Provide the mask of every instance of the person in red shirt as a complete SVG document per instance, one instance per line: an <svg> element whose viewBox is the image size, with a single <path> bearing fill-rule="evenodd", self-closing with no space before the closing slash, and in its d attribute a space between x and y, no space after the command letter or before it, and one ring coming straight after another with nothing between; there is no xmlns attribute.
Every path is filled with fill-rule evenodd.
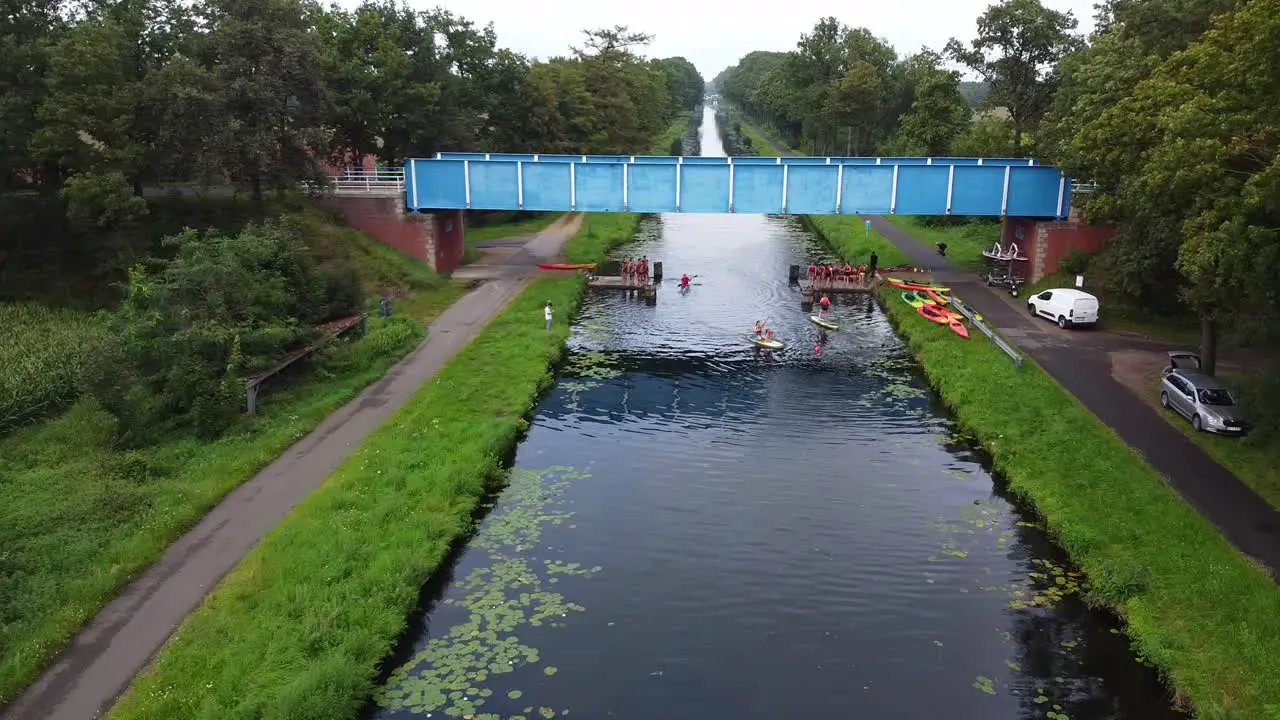
<svg viewBox="0 0 1280 720"><path fill-rule="evenodd" d="M680 281L680 285L681 289L688 289L690 285L690 278L687 274L683 274Z"/></svg>
<svg viewBox="0 0 1280 720"><path fill-rule="evenodd" d="M825 318L825 316L830 307L830 301L828 297L824 294L821 298L820 303L820 308L821 308L819 316L821 318Z"/></svg>
<svg viewBox="0 0 1280 720"><path fill-rule="evenodd" d="M810 263L808 266L808 278L813 279L816 274L817 269L814 263Z"/></svg>

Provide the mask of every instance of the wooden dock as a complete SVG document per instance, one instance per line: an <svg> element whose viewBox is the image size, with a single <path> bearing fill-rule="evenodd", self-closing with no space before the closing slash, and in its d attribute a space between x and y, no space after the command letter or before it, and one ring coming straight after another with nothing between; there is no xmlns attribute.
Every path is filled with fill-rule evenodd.
<svg viewBox="0 0 1280 720"><path fill-rule="evenodd" d="M656 291L657 283L651 280L645 281L640 281L634 278L626 278L618 276L595 276L587 283L591 287L608 288L624 290L651 291Z"/></svg>
<svg viewBox="0 0 1280 720"><path fill-rule="evenodd" d="M844 279L828 280L804 278L800 280L799 284L802 294L824 293L829 294L847 294L872 293L885 283L883 278L878 277L860 281L856 279Z"/></svg>

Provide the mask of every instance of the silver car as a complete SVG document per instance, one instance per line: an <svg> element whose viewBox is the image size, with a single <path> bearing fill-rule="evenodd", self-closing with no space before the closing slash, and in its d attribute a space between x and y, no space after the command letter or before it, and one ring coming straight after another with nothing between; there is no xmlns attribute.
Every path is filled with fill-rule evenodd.
<svg viewBox="0 0 1280 720"><path fill-rule="evenodd" d="M1160 385L1160 402L1165 409L1173 409L1189 419L1195 430L1232 435L1239 435L1245 433L1246 427L1242 413L1228 390L1216 379L1198 371L1199 358L1191 353L1170 353L1170 366L1165 368ZM1178 366L1178 360L1194 362L1195 370Z"/></svg>

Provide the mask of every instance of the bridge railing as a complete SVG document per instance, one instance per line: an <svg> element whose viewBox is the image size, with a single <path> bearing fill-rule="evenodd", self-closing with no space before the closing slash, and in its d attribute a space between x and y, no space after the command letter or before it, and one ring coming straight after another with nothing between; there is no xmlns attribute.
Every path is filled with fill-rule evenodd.
<svg viewBox="0 0 1280 720"><path fill-rule="evenodd" d="M346 196L356 196L360 195L390 197L404 195L404 168L382 168L372 171L361 168L351 168L329 178L331 184L328 191L335 195ZM322 190L317 185L307 184L308 189L315 191Z"/></svg>
<svg viewBox="0 0 1280 720"><path fill-rule="evenodd" d="M598 155L461 152L437 152L434 159L442 160L492 161L550 163L673 164L722 165L751 165L768 164L791 165L844 165L967 166L1030 166L1035 167L1043 165L1033 158L926 157L922 156L857 156L851 157L783 156L694 156Z"/></svg>

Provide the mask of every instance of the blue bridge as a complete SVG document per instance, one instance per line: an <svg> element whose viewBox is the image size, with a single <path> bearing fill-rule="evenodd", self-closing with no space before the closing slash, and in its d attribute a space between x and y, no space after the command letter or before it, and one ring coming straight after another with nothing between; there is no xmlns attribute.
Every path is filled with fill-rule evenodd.
<svg viewBox="0 0 1280 720"><path fill-rule="evenodd" d="M438 153L435 159L410 159L404 167L405 206L414 212L455 209L664 213L840 214L964 215L1066 218L1070 210L1071 180L1057 169L1026 159L890 157L690 157L451 153Z"/></svg>

